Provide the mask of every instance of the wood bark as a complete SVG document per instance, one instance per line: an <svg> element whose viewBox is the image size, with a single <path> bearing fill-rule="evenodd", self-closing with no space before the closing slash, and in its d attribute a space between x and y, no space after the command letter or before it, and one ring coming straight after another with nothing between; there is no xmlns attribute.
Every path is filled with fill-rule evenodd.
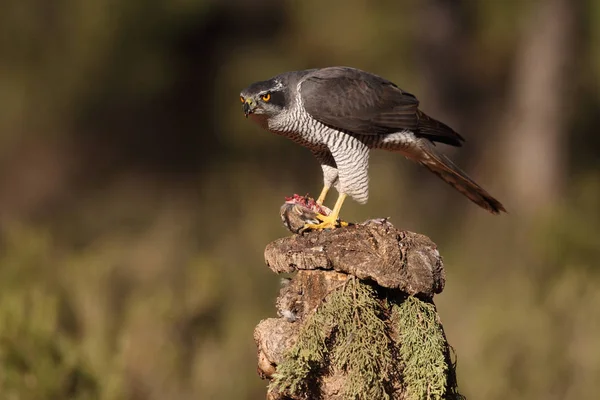
<svg viewBox="0 0 600 400"><path fill-rule="evenodd" d="M265 260L268 267L276 273L296 273L292 278L285 278L277 302L278 318L269 318L261 321L255 330L254 337L258 350L258 374L265 379L272 379L290 348L296 343L299 334L306 322L327 299L332 292L354 277L373 286L383 302L391 298L414 296L432 303L433 296L443 290L445 283L445 274L442 259L435 245L427 236L397 229L386 220L371 220L364 223L328 231L313 232L277 239L265 248ZM316 384L300 395L291 395L270 387L267 399L294 399L298 398L343 399L344 372L330 369L323 371ZM400 372L397 372L388 384L391 399L406 399L406 392ZM400 360L394 360L400 371L402 367Z"/></svg>

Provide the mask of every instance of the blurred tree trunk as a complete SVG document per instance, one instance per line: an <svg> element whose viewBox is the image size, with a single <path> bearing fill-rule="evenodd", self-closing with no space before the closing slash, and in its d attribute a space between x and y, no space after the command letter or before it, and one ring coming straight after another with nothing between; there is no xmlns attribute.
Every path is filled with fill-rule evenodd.
<svg viewBox="0 0 600 400"><path fill-rule="evenodd" d="M532 222L557 205L562 194L567 173L566 149L569 145L566 134L571 106L569 80L571 65L576 58L575 21L578 3L567 0L538 0L520 9L524 13L515 45L515 49L506 79L506 89L498 86L487 95L488 107L496 106L498 111L490 110L487 123L481 126L487 131L477 154L479 166L489 178L489 189L507 208L509 216L495 222L481 217L480 210L471 208L463 221L464 232L473 249L483 255L499 251L497 242L511 243L511 253L504 255L503 265L527 265L530 274L541 273L533 279L542 279L542 268L529 239L535 226ZM495 233L481 237L482 229L489 232L491 223ZM494 93L501 101L493 102Z"/></svg>
<svg viewBox="0 0 600 400"><path fill-rule="evenodd" d="M418 66L422 89L420 96L425 112L448 124L467 138L471 149L477 146L477 135L470 135L469 131L480 125L480 121L475 120L476 116L483 115L483 105L477 91L480 86L469 62L468 54L471 50L471 42L473 37L471 16L468 4L461 0L454 1L442 0L424 0L419 3L419 27L415 40L417 44L415 54ZM457 196L445 185L441 185L437 179L426 179L420 186L420 202L431 202L428 208L443 220L448 218L445 208L436 206L440 198L448 197L449 202L464 200ZM469 156L469 152L456 152L456 149L448 146L442 150L457 160L458 164L463 165L465 170L469 170L463 159Z"/></svg>
<svg viewBox="0 0 600 400"><path fill-rule="evenodd" d="M427 98L427 109L434 114L441 113L440 119L444 117L453 127L458 121L460 112L456 113L461 107L465 97L463 92L466 88L463 77L464 67L461 62L464 58L460 56L465 49L465 45L467 40L464 7L461 1L431 0L425 0L420 3L419 20L420 26L427 28L418 30L416 39L417 47L416 56L418 60L419 74L422 78L424 98ZM449 115L444 116L444 112Z"/></svg>
<svg viewBox="0 0 600 400"><path fill-rule="evenodd" d="M535 211L551 206L560 196L565 176L566 162L564 149L568 146L565 127L569 112L569 71L568 64L573 58L575 31L575 8L570 0L542 0L533 6L523 28L522 39L517 49L510 91L500 134L501 146L496 148L498 164L498 175L504 179L505 194L510 196L506 201L508 209L524 215L535 215Z"/></svg>
<svg viewBox="0 0 600 400"><path fill-rule="evenodd" d="M417 55L428 109L466 136L471 144L471 154L480 154L478 165L498 179L505 192L500 197L507 205L509 211L525 213L552 205L552 200L559 197L564 179L565 163L564 156L566 119L569 113L568 63L574 56L576 2L565 0L540 0L527 7L515 7L514 12L525 8L530 14L525 18L509 79L504 111L496 111L496 101L504 91L494 82L483 82L485 74L477 73L467 57L473 35L468 7L462 1L426 0L421 3L420 23L428 28L419 31ZM499 128L491 129L495 119ZM477 115L481 115L480 120L472 120ZM492 184L490 191L495 192Z"/></svg>

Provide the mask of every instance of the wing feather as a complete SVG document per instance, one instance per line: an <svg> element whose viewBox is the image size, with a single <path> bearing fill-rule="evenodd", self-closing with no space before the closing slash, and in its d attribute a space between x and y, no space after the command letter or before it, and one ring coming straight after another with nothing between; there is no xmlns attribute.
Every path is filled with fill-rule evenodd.
<svg viewBox="0 0 600 400"><path fill-rule="evenodd" d="M419 101L415 96L398 88L395 84L376 75L348 67L331 67L317 70L309 75L301 84L301 94L305 109L312 117L324 124L347 132L362 135L382 135L410 129L417 135L459 147L464 139L448 126L428 116L418 109Z"/></svg>

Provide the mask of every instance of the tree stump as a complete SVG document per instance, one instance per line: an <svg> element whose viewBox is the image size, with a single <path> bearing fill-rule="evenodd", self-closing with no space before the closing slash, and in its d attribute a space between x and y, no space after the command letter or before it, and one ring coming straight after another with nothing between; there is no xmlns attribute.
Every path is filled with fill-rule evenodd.
<svg viewBox="0 0 600 400"><path fill-rule="evenodd" d="M255 329L254 338L258 348L258 374L270 381L266 399L341 399L453 399L462 397L457 393L455 371L447 341L432 298L443 290L445 282L443 263L434 243L426 236L396 229L386 220L372 220L365 223L327 231L305 233L276 240L265 248L266 265L276 273L296 273L291 279L285 278L277 302L278 318L264 319ZM289 220L294 208L283 206L282 215ZM297 215L307 216L307 209Z"/></svg>

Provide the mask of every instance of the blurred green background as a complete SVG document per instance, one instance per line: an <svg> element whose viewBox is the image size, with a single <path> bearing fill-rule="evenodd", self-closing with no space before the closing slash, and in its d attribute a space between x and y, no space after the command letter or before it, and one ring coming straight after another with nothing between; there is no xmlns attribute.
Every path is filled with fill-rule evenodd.
<svg viewBox="0 0 600 400"><path fill-rule="evenodd" d="M289 70L345 64L380 74L420 97L423 111L451 125L468 140L462 149L447 148L445 152L507 207L508 215L492 216L474 205L432 174L394 154L372 153L370 202L365 207L348 201L342 217L354 221L389 216L396 226L426 234L438 244L448 271L447 288L436 300L448 338L457 354L460 390L471 399L595 399L600 389L600 121L600 0L405 0L284 1L152 0L4 0L0 14L0 399L264 399L265 383L257 377L253 329L260 319L273 316L279 281L262 263L265 244L286 234L277 214L286 194L321 191L321 169L308 151L243 119L238 94L247 84Z"/></svg>

